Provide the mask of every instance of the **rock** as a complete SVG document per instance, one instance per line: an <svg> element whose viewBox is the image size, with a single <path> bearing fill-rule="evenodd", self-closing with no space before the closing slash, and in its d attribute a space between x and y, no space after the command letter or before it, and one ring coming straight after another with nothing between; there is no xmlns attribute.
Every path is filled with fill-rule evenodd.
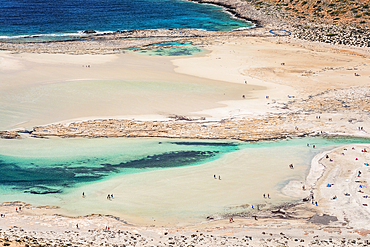
<svg viewBox="0 0 370 247"><path fill-rule="evenodd" d="M85 30L81 33L88 34L94 34L97 32L94 30Z"/></svg>
<svg viewBox="0 0 370 247"><path fill-rule="evenodd" d="M15 131L0 131L0 137L4 139L14 139L21 138L21 136Z"/></svg>

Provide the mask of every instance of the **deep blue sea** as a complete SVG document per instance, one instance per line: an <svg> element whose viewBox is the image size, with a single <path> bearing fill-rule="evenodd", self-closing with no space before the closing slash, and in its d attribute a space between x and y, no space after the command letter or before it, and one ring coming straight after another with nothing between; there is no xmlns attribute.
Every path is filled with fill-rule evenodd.
<svg viewBox="0 0 370 247"><path fill-rule="evenodd" d="M0 37L3 39L10 36L37 35L67 35L76 34L84 30L94 30L100 32L110 32L120 30L148 29L165 28L191 28L209 30L233 30L251 26L251 23L235 18L224 10L223 8L211 5L206 5L180 0L0 0Z"/></svg>

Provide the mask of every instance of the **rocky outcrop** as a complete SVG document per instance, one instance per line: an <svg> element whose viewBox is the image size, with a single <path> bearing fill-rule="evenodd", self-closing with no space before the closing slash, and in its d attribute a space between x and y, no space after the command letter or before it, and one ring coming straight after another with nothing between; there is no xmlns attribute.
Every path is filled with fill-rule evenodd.
<svg viewBox="0 0 370 247"><path fill-rule="evenodd" d="M21 138L21 136L17 133L19 132L13 131L0 131L0 138L7 139L14 139Z"/></svg>

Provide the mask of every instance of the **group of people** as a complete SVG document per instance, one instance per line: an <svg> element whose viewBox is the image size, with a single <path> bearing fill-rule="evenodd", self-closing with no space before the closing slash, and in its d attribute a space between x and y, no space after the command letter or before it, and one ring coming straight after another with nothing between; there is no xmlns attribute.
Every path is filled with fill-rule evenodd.
<svg viewBox="0 0 370 247"><path fill-rule="evenodd" d="M217 177L214 173L214 179L217 179ZM219 180L221 180L220 174L218 177Z"/></svg>
<svg viewBox="0 0 370 247"><path fill-rule="evenodd" d="M267 194L267 197L269 199L271 199L269 194ZM263 193L263 197L266 198L266 195L264 194Z"/></svg>
<svg viewBox="0 0 370 247"><path fill-rule="evenodd" d="M108 200L114 199L114 198L113 194L108 194L107 197ZM86 197L84 191L82 194L83 199L84 198Z"/></svg>

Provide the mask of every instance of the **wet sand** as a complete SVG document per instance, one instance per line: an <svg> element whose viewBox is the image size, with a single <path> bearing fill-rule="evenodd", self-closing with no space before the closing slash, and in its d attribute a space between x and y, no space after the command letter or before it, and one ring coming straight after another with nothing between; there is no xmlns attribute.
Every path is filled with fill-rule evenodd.
<svg viewBox="0 0 370 247"><path fill-rule="evenodd" d="M325 110L313 107L309 100L328 90L344 100L340 93L342 89L355 95L366 94L365 90L369 85L368 49L335 47L321 44L298 42L288 38L238 37L208 39L203 46L211 52L205 56L180 58L160 58L128 53L111 55L91 55L75 56L64 54L36 54L1 52L1 90L8 95L14 95L13 102L18 110L3 110L11 117L3 128L25 128L56 122L72 122L85 119L107 118L166 119L169 114L183 114L189 117L203 117L214 120L226 118L262 118L270 113L295 114L295 108L318 125L309 126L308 122L300 122L298 128L306 127L312 131L321 131L324 126L328 133L369 137L368 113L357 106L365 103L360 101L348 108L345 102ZM1 219L4 234L15 240L21 235L18 230L10 229L14 225L27 229L26 235L38 236L54 243L60 239L72 243L91 244L110 243L119 230L129 231L122 241L131 241L145 246L153 239L153 245L183 245L182 235L196 240L187 244L199 245L204 241L210 246L228 241L243 245L248 241L246 236L253 236L251 246L276 246L287 244L294 246L328 244L336 247L344 240L346 244L359 243L363 244L369 231L367 224L369 212L366 205L366 193L357 192L359 185L368 186L363 182L356 182L358 171L362 171L361 178L368 179L367 168L363 165L369 158L366 153L359 152L366 146L356 146L353 152L351 146L347 146L347 151L343 156L338 149L328 154L334 162L329 161L322 155L314 158L312 171L317 171L313 177L309 176L306 182L307 190L303 191L300 183L293 184L285 190L303 200L312 190L317 206L308 201L304 204L290 205L278 211L258 216L258 221L251 217L234 217L235 223L229 223L228 219L215 220L199 225L183 228L168 228L145 226L131 226L113 217L97 216L72 218L52 215L59 210L51 208L37 208L16 203L4 204L1 209L7 216ZM127 96L127 110L122 111L121 106L100 103L109 100L109 93L101 95L102 100L92 107L79 108L79 97L74 96L64 101L62 96L69 95L68 91L61 92L58 87L51 89L57 94L49 94L50 99L57 95L55 106L60 107L56 113L51 101L41 101L37 107L29 108L30 102L22 102L18 91L29 92L39 87L29 99L34 100L43 96L46 88L51 85L67 85L72 82L84 82L92 79L96 81L150 81L170 83L195 83L202 87L218 84L231 90L230 98L224 99L218 95L199 95L194 104L179 110L179 103L187 103L192 94L183 101L178 101L178 94L172 102L163 91L155 102L147 101L148 94L143 95L144 108L135 108L133 115L132 108L142 104ZM108 232L105 239L97 239L108 224L113 234ZM73 237L66 231L81 231L82 239ZM56 233L41 235L43 229L53 229ZM306 104L301 108L292 103L293 99ZM19 205L23 206L22 213L14 212ZM326 166L322 175L319 162ZM45 112L43 106L46 102L50 108ZM138 98L141 92L135 91L133 97ZM165 105L169 107L164 111L158 111ZM152 193L163 193L153 188ZM327 183L334 183L332 187L326 187ZM61 107L59 102L69 102ZM148 105L158 106L148 110ZM95 96L99 94L99 89L95 89ZM321 105L329 104L321 99ZM140 231L141 240L135 231ZM199 237L201 232L208 237ZM212 171L210 180L214 183ZM76 223L82 229L76 230ZM362 125L365 130L357 130ZM164 235L165 231L174 235ZM247 95L246 99L241 98L243 94ZM52 111L57 115L49 116ZM85 115L85 110L92 111ZM323 118L317 119L318 114ZM348 192L350 196L343 195ZM336 195L337 199L331 200Z"/></svg>
<svg viewBox="0 0 370 247"><path fill-rule="evenodd" d="M170 58L154 57L135 54L101 55L82 55L24 54L10 54L2 51L1 56L2 66L1 76L2 82L1 86L2 115L4 120L1 125L1 129L27 128L57 122L88 119L109 118L164 119L174 115L185 115L197 117L212 117L208 114L201 115L196 112L225 106L222 101L234 100L239 102L244 94L248 98L252 97L252 90L263 90L264 88L257 85L240 85L230 84L224 81L217 81L193 76L179 74L175 72Z"/></svg>
<svg viewBox="0 0 370 247"><path fill-rule="evenodd" d="M313 159L310 173L305 182L306 188L305 193L312 193L318 205L312 204L311 200L272 212L268 215L264 212L256 213L257 221L253 216L243 217L234 216L232 224L228 219L214 220L184 228L180 227L172 228L156 226L134 226L110 216L95 215L83 217L69 218L56 215L50 215L55 209L48 207L41 207L37 208L19 203L2 203L1 210L6 216L0 219L3 227L1 237L16 244L16 240L24 246L24 243L50 243L60 246L68 243L77 244L81 246L105 244L109 246L116 244L136 245L175 246L181 246L185 244L212 246L222 244L229 246L244 246L248 244L254 246L279 246L283 245L296 246L336 246L340 245L349 246L363 246L367 244L367 236L370 232L368 228L368 214L366 204L368 188L361 188L364 193L358 192L358 185L367 186L369 171L364 163L368 163L370 158L367 152L362 152L369 149L370 145L346 145L328 152L321 153ZM345 196L343 192L348 192L351 196ZM331 198L334 194L338 197L334 200ZM291 188L302 191L301 187ZM362 171L358 178L358 170ZM327 183L333 184L327 188Z"/></svg>

